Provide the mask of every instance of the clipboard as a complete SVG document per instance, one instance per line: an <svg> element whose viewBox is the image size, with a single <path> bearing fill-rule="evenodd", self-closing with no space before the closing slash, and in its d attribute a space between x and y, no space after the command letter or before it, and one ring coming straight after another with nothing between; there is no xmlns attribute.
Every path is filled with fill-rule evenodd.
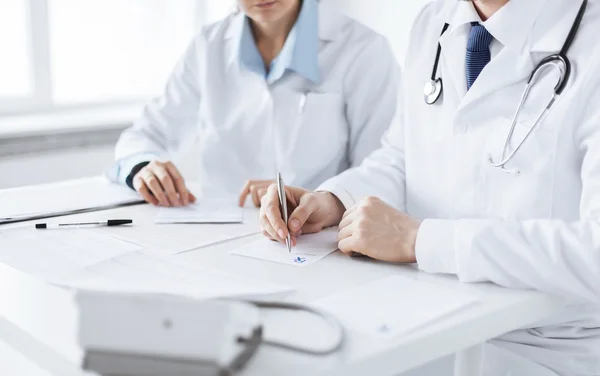
<svg viewBox="0 0 600 376"><path fill-rule="evenodd" d="M101 206L86 208L44 213L38 213L19 216L0 218L0 226L2 225L18 223L24 222L58 217L92 212L108 210L124 207L139 205L147 203L143 200L134 201L125 203L111 205Z"/></svg>

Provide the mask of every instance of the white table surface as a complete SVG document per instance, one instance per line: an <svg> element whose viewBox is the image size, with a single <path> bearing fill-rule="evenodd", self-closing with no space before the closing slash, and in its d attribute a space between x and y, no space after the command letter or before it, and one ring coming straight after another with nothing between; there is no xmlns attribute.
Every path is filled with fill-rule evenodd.
<svg viewBox="0 0 600 376"><path fill-rule="evenodd" d="M514 291L487 284L468 285L459 283L455 277L428 275L411 266L392 265L365 259L349 258L338 252L311 266L302 268L231 255L227 252L262 235L257 235L222 243L173 256L192 265L214 268L249 278L283 284L294 288L296 292L287 297L288 301L307 303L350 288L368 283L387 276L398 275L469 293L478 298L480 303L455 313L410 334L389 340L375 338L349 330L345 345L339 353L326 357L305 356L263 346L243 372L243 376L286 375L323 375L334 376L371 375L396 375L444 356L459 352L503 334L551 316L563 307L562 299L531 291ZM0 357L2 363L21 364L23 360L19 353L38 365L34 367L40 375L46 375L46 371L55 376L83 375L76 364L69 363L56 352L10 322L0 317ZM45 222L53 223L85 218L97 220L112 218L133 218L136 226L152 226L157 209L148 205L143 205L49 220ZM308 345L322 334L317 330L295 330L289 335L290 322L299 323L300 319L278 313L265 314L266 335L286 338ZM245 221L257 224L257 210L245 209ZM9 226L32 226L30 223ZM3 225L0 230L10 228ZM409 310L411 302L406 302Z"/></svg>

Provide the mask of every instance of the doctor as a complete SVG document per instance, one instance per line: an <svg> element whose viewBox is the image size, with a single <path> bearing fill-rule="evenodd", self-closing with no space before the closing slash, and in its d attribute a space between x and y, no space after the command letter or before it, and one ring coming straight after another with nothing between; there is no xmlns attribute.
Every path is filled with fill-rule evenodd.
<svg viewBox="0 0 600 376"><path fill-rule="evenodd" d="M537 376L554 375L569 376L600 375L600 46L597 39L600 28L600 0L478 0L470 1L440 0L427 5L415 22L407 55L403 89L396 118L384 138L382 148L369 156L362 165L325 182L314 192L296 188L287 188L291 209L288 228L294 236L317 231L325 227L339 225L339 249L345 253L355 252L392 263L415 263L425 272L455 274L463 282L490 281L509 288L534 289L567 297L569 304L562 314L497 338L486 348L487 375ZM266 235L280 241L289 233L281 217L275 186L269 188L261 210L261 223ZM516 115L529 79L533 83L520 112ZM433 68L437 54L440 64ZM542 63L535 76L530 75Z"/></svg>
<svg viewBox="0 0 600 376"><path fill-rule="evenodd" d="M358 166L366 156L380 145L380 138L394 115L400 71L386 39L316 0L238 0L240 11L215 24L207 26L193 41L172 74L163 95L149 103L137 123L123 133L116 147L116 180L137 190L146 201L160 206L181 206L195 200L173 159L180 147L197 137L201 156L194 164L198 171L202 192L208 195L238 195L241 206L249 195L256 206L279 170L294 185L312 189L351 166Z"/></svg>

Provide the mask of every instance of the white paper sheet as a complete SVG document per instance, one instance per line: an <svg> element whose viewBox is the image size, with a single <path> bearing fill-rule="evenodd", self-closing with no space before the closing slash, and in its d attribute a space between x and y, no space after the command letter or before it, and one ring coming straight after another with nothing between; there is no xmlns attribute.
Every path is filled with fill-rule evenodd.
<svg viewBox="0 0 600 376"><path fill-rule="evenodd" d="M317 301L311 305L329 312L337 317L347 329L385 338L389 338L408 333L478 302L474 297L458 291L431 283L415 280L399 276L390 276L356 288L352 288Z"/></svg>
<svg viewBox="0 0 600 376"><path fill-rule="evenodd" d="M39 376L53 376L50 372L43 368L19 351L8 342L3 339L0 342L0 359L4 360L0 363L0 375L16 375ZM0 323L0 330L4 331L8 324L2 321Z"/></svg>
<svg viewBox="0 0 600 376"><path fill-rule="evenodd" d="M10 189L0 190L0 223L3 219L16 218L37 214L44 214L86 209L131 203L141 201L140 195L127 187L111 183L104 177L92 178Z"/></svg>
<svg viewBox="0 0 600 376"><path fill-rule="evenodd" d="M163 255L172 255L197 249L225 241L240 238L259 233L261 228L254 224L238 224L218 225L214 224L188 225L172 225L136 224L135 221L133 227L108 227L101 229L102 232L110 234L120 239L142 245L147 248L151 248Z"/></svg>
<svg viewBox="0 0 600 376"><path fill-rule="evenodd" d="M301 267L306 267L319 261L331 253L337 250L337 228L328 229L316 234L303 235L298 238L298 243L296 247L292 248L292 254L288 253L288 249L285 245L263 238L232 251L230 251L230 254L238 255L290 265Z"/></svg>
<svg viewBox="0 0 600 376"><path fill-rule="evenodd" d="M120 240L108 234L89 229L58 229L38 230L29 227L0 231L0 262L18 270L49 282L69 287L106 291L129 292L162 293L204 298L241 296L248 297L258 297L292 291L289 287L243 279L220 272L191 267L178 262L174 256L166 257L160 255L156 250Z"/></svg>
<svg viewBox="0 0 600 376"><path fill-rule="evenodd" d="M89 229L57 229L37 230L32 227L4 230L0 231L0 262L27 273L49 280L61 275L122 255L143 249L139 245L121 240Z"/></svg>
<svg viewBox="0 0 600 376"><path fill-rule="evenodd" d="M230 297L258 297L268 295L275 295L293 291L290 287L246 279L218 271L190 267L177 262L172 256L168 258L142 252L133 252L88 267L64 277L55 283L65 286L93 290L123 292L169 294L199 298Z"/></svg>
<svg viewBox="0 0 600 376"><path fill-rule="evenodd" d="M201 199L196 203L184 207L172 208L161 208L154 221L159 224L195 224L218 223L222 224L229 223L239 223L243 222L243 213L241 208L237 206L234 200L224 199Z"/></svg>

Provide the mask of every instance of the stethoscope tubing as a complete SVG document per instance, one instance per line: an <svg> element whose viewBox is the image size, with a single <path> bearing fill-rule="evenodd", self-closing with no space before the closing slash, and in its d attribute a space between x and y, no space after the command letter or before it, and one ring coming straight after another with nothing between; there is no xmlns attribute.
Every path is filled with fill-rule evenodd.
<svg viewBox="0 0 600 376"><path fill-rule="evenodd" d="M501 153L499 162L495 162L492 156L487 159L493 167L497 167L508 173L520 172L517 170L510 170L506 168L506 165L513 160L516 154L533 132L539 126L565 89L570 79L572 70L572 66L567 54L572 45L581 25L587 8L588 0L583 0L581 7L565 41L559 53L548 56L541 60L536 66L531 73L514 116ZM549 68L555 68L559 70L559 80L554 88L554 92L552 97L542 112L517 146L509 153L508 152L513 135L521 112L527 100L532 87L537 83L543 71ZM437 103L443 92L443 83L442 78L437 77L438 68L442 49L441 44L438 40L438 46L432 72L430 81L425 84L424 95L426 104L431 105ZM440 36L440 40L448 29L450 25L445 23Z"/></svg>

